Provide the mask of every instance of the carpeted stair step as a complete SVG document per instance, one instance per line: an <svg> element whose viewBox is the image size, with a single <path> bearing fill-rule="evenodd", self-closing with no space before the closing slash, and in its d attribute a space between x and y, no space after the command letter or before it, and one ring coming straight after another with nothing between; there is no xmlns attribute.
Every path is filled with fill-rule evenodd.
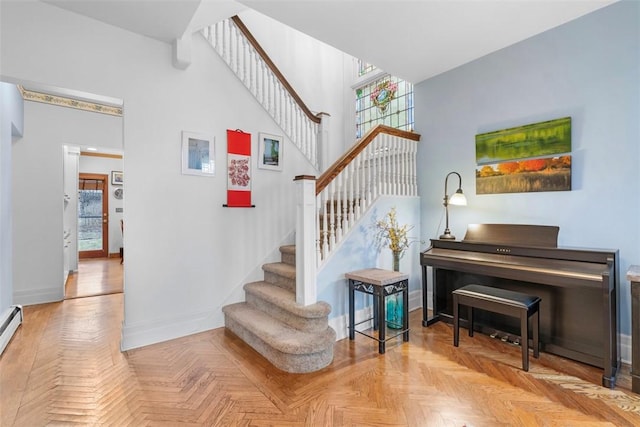
<svg viewBox="0 0 640 427"><path fill-rule="evenodd" d="M283 263L291 265L295 267L296 266L295 249L295 245L286 245L280 247L281 256L281 260Z"/></svg>
<svg viewBox="0 0 640 427"><path fill-rule="evenodd" d="M328 316L331 310L330 305L325 302L319 302L306 306L302 306L295 301L295 294L279 286L263 281L249 283L244 285L246 300L248 304L267 313L276 319L298 330L309 332L322 332L327 328L328 322Z"/></svg>
<svg viewBox="0 0 640 427"><path fill-rule="evenodd" d="M336 335L335 331L327 326L323 332L307 332L298 330L287 325L264 312L243 302L225 306L223 310L226 327L257 351L278 368L287 372L296 373L314 372L327 366L333 361L333 351Z"/></svg>
<svg viewBox="0 0 640 427"><path fill-rule="evenodd" d="M283 262L278 262L274 263L268 263L263 265L262 268L264 272L264 279L265 281L281 287L295 293L296 289L296 269L295 265L291 265Z"/></svg>

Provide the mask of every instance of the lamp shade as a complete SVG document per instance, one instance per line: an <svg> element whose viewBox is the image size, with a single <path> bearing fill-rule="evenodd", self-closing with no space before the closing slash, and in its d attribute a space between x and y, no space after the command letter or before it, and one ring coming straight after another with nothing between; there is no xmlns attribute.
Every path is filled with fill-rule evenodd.
<svg viewBox="0 0 640 427"><path fill-rule="evenodd" d="M467 205L467 201L461 189L458 189L450 198L449 200L449 204L454 205L461 205L465 206Z"/></svg>

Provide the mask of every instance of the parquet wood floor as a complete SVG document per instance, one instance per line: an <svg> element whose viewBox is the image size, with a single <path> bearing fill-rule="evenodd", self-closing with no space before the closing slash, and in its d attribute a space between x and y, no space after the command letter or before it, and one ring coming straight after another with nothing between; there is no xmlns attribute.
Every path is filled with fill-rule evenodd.
<svg viewBox="0 0 640 427"><path fill-rule="evenodd" d="M68 279L65 285L65 299L77 298L123 292L123 266L120 262L120 258L88 258L79 260L78 271L69 275Z"/></svg>
<svg viewBox="0 0 640 427"><path fill-rule="evenodd" d="M63 301L59 303L25 307L25 321L0 359L0 425L5 426L225 426L626 426L640 425L640 396L629 392L627 376L614 391L599 386L601 370L543 353L539 359L532 359L529 373L520 370L520 348L480 334L470 338L463 332L459 349L452 346L452 326L441 323L423 329L420 310L410 313L411 341L404 344L400 338L389 343L385 355L377 354L377 343L358 334L355 341L343 340L336 343L334 362L322 371L310 374L289 374L279 371L237 337L222 328L168 342L120 353L119 344L123 307L122 293Z"/></svg>

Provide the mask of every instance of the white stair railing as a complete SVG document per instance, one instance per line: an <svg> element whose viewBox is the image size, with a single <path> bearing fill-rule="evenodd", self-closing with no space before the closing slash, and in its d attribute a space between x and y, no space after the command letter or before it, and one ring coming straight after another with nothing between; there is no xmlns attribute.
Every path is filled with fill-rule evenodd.
<svg viewBox="0 0 640 427"><path fill-rule="evenodd" d="M356 147L362 144L355 154L352 150L342 158L349 161L334 172L327 172L333 179L327 181L325 175L319 177L317 185L317 200L319 232L316 249L318 266L330 255L375 199L382 195L417 196L416 163L417 141L421 137L416 134L395 129L379 126L364 137Z"/></svg>
<svg viewBox="0 0 640 427"><path fill-rule="evenodd" d="M381 195L402 196L417 196L417 171L416 162L418 134L379 125L370 131L316 180L316 200L314 217L299 215L296 225L297 235L306 237L296 240L296 254L297 262L304 265L314 265L313 271L317 270L339 246L344 238L375 200ZM303 276L297 275L297 297L299 302L306 304L315 303L315 293L312 297L304 294L315 289L315 283L308 283L316 276L310 275ZM309 200L310 195L303 192L313 191L308 189L300 192L297 211L302 212L303 200ZM306 184L312 177L297 177L300 187L309 188ZM308 259L311 253L315 254L312 260ZM305 236L316 236L311 239Z"/></svg>
<svg viewBox="0 0 640 427"><path fill-rule="evenodd" d="M215 50L246 87L271 116L281 129L306 157L317 170L320 166L319 155L319 141L324 131L321 118L324 113L315 114L311 112L239 18L235 16L201 30L204 36Z"/></svg>

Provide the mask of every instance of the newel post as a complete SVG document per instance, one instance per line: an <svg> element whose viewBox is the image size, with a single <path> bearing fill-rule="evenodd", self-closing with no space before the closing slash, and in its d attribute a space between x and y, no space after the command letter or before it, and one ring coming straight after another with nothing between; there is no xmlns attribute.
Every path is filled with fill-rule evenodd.
<svg viewBox="0 0 640 427"><path fill-rule="evenodd" d="M317 143L317 151L319 158L317 162L321 171L326 170L330 165L328 164L329 154L329 124L331 116L327 113L322 112L317 115L321 117L321 121L318 128Z"/></svg>
<svg viewBox="0 0 640 427"><path fill-rule="evenodd" d="M304 306L316 303L316 274L317 270L316 265L316 179L314 176L302 175L295 177L296 189L296 235L295 239L296 249L296 302Z"/></svg>

